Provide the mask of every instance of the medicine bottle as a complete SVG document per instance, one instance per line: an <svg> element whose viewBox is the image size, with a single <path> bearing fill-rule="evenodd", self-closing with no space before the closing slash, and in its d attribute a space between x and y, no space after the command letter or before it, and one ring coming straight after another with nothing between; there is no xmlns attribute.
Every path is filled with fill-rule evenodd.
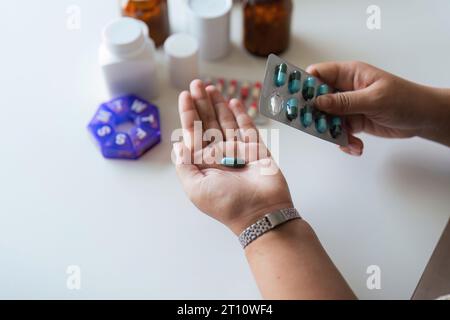
<svg viewBox="0 0 450 320"><path fill-rule="evenodd" d="M244 45L247 50L254 55L266 57L271 53L280 54L288 48L290 40L292 7L293 8L292 0L244 0L243 4L244 34Z"/></svg>
<svg viewBox="0 0 450 320"><path fill-rule="evenodd" d="M133 94L137 95L147 100L151 100L157 97L158 93L158 88L157 65L155 59L155 46L151 38L148 37L148 28L146 24L139 20L131 18L120 18L108 24L103 30L102 38L102 43L99 50L99 62L107 86L111 97L114 98L124 95Z"/></svg>
<svg viewBox="0 0 450 320"><path fill-rule="evenodd" d="M154 41L156 46L158 47L163 44L170 33L170 29L168 13L168 7L167 0L120 0L121 8L123 16L135 18L144 22L148 25L150 32L150 36Z"/></svg>

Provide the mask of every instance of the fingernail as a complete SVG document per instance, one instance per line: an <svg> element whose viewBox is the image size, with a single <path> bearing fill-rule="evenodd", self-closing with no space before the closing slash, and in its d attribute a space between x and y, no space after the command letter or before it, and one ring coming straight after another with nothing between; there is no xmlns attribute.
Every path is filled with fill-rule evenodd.
<svg viewBox="0 0 450 320"><path fill-rule="evenodd" d="M350 144L348 147L350 154L354 156L361 156L362 154L362 149L360 147L353 145Z"/></svg>
<svg viewBox="0 0 450 320"><path fill-rule="evenodd" d="M352 145L347 145L349 146L341 146L340 149L344 152L349 154L353 156L361 156L362 154L362 149L359 148Z"/></svg>

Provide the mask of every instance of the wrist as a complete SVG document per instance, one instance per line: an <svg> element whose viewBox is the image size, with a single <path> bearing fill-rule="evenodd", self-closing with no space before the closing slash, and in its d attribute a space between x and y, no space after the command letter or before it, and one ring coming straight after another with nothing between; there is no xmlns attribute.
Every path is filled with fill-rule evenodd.
<svg viewBox="0 0 450 320"><path fill-rule="evenodd" d="M273 247L277 247L281 245L287 248L293 247L292 249L300 243L304 245L313 241L318 241L317 237L314 231L307 221L300 219L295 219L285 223L265 234L248 245L245 249L247 255L260 251L261 247L267 249Z"/></svg>
<svg viewBox="0 0 450 320"><path fill-rule="evenodd" d="M284 201L282 202L249 211L249 213L242 214L237 218L227 224L227 226L237 237L248 227L256 222L262 218L267 214L281 209L292 208L294 207L292 201Z"/></svg>
<svg viewBox="0 0 450 320"><path fill-rule="evenodd" d="M429 88L428 96L429 98L426 104L422 104L424 123L418 135L420 137L438 142L450 146L450 126L448 125L450 122L450 89Z"/></svg>

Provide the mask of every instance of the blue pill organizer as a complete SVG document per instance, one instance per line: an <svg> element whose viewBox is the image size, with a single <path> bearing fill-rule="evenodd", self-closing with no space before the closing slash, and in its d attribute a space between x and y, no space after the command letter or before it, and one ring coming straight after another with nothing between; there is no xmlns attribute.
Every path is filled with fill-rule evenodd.
<svg viewBox="0 0 450 320"><path fill-rule="evenodd" d="M88 129L99 145L102 153L105 158L118 159L137 159L161 141L159 109L156 106L134 95L126 95L101 104L88 126ZM120 129L120 126L127 124L128 122L130 129L126 130Z"/></svg>
<svg viewBox="0 0 450 320"><path fill-rule="evenodd" d="M319 79L309 74L305 71L287 62L274 54L270 54L268 58L263 86L259 103L259 110L262 115L327 141L343 146L348 145L348 137L344 125L344 120L340 116L330 115L320 111L314 107L314 102L317 97L325 94L332 93L333 89Z"/></svg>

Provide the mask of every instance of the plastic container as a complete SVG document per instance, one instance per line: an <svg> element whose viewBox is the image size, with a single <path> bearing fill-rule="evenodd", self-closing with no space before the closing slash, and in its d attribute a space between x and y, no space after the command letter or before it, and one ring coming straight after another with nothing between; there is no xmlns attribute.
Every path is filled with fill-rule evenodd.
<svg viewBox="0 0 450 320"><path fill-rule="evenodd" d="M155 52L155 47L153 42L148 36L148 27L142 22L138 20L130 18L120 18L111 22L104 28L102 36L103 40L99 50L99 63L103 73L104 79L110 95L113 98L128 94L135 94L149 100L156 98L158 94L158 87L157 66L154 58Z"/></svg>
<svg viewBox="0 0 450 320"><path fill-rule="evenodd" d="M193 80L198 77L198 41L191 35L182 33L178 33L170 36L166 41L164 45L168 67L169 67L169 78L172 85L178 89L183 90L189 88L189 83Z"/></svg>
<svg viewBox="0 0 450 320"><path fill-rule="evenodd" d="M161 46L170 34L170 29L167 0L120 0L120 5L123 16L135 18L141 20L148 25L150 32L150 36L154 41L157 47Z"/></svg>
<svg viewBox="0 0 450 320"><path fill-rule="evenodd" d="M244 34L243 38L244 42L244 47L253 55L265 57L272 53L279 54L285 51L288 47L290 42L291 24L292 8L293 10L292 0L245 0L243 3Z"/></svg>
<svg viewBox="0 0 450 320"><path fill-rule="evenodd" d="M224 57L230 52L230 14L233 2L230 0L186 0L187 4L189 33L196 37L199 43L199 54L201 59L206 60L216 60Z"/></svg>

